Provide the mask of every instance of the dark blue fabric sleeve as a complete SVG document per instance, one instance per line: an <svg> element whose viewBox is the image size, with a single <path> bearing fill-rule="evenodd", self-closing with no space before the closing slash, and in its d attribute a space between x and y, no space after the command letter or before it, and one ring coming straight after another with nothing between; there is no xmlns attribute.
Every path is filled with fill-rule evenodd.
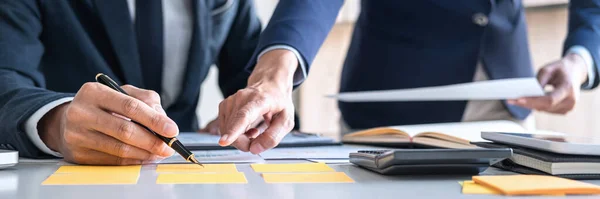
<svg viewBox="0 0 600 199"><path fill-rule="evenodd" d="M38 68L44 49L38 38L42 30L39 10L35 0L0 0L0 123L0 148L18 150L20 155L26 157L39 157L47 155L37 148L29 138L24 129L25 122L33 113L46 104L64 97L72 96L72 94L57 93L44 89L45 81L42 74Z"/></svg>
<svg viewBox="0 0 600 199"><path fill-rule="evenodd" d="M568 35L564 43L563 53L566 52L571 47L577 45L585 47L590 53L595 64L595 80L593 83L592 88L597 87L600 81L598 74L598 69L600 61L600 0L572 0L569 4L569 14Z"/></svg>
<svg viewBox="0 0 600 199"><path fill-rule="evenodd" d="M335 22L340 9L344 2L343 0L284 0L279 2L266 28L262 33L252 59L247 68L250 72L254 67L257 60L257 55L264 49L274 45L287 45L296 49L302 56L306 64L307 74L310 70L310 66L322 44L329 33Z"/></svg>
<svg viewBox="0 0 600 199"><path fill-rule="evenodd" d="M250 73L245 69L246 65L251 58L258 42L261 31L261 25L258 17L254 9L253 0L240 0L236 7L236 15L223 47L220 51L217 66L219 69L219 85L223 95L226 98L241 89L245 88Z"/></svg>

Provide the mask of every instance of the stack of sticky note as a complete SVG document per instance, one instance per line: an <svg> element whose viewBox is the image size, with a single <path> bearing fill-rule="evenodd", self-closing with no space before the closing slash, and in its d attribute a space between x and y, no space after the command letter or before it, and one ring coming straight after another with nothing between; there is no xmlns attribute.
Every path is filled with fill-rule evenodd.
<svg viewBox="0 0 600 199"><path fill-rule="evenodd" d="M301 163L299 164L252 164L251 166L255 172L262 173L262 176L267 183L350 183L355 182L343 172L337 172L326 164L320 163Z"/></svg>
<svg viewBox="0 0 600 199"><path fill-rule="evenodd" d="M62 166L45 180L41 185L100 185L123 184L137 184L138 179L140 174L141 166L86 166L66 165Z"/></svg>
<svg viewBox="0 0 600 199"><path fill-rule="evenodd" d="M205 164L202 166L195 164L158 164L155 172L159 173L156 183L159 184L214 184L237 183L247 183L244 173L238 171L234 164Z"/></svg>
<svg viewBox="0 0 600 199"><path fill-rule="evenodd" d="M587 194L600 194L600 186L573 180L551 176L539 175L506 175L504 176L474 176L472 181L465 181L461 183L463 194L491 194L514 195L564 195Z"/></svg>

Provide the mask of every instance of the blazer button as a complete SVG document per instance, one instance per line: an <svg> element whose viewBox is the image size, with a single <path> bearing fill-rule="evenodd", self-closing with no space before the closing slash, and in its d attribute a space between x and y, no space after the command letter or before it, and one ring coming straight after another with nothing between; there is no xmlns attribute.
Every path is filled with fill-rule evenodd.
<svg viewBox="0 0 600 199"><path fill-rule="evenodd" d="M478 25L483 27L487 25L489 22L489 20L487 16L481 13L477 13L472 16L473 23L474 23Z"/></svg>

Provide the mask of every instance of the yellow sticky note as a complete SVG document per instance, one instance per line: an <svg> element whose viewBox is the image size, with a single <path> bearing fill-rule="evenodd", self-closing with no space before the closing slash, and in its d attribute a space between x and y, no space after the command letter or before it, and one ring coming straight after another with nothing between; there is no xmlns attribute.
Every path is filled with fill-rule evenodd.
<svg viewBox="0 0 600 199"><path fill-rule="evenodd" d="M252 164L251 166L255 172L263 173L276 172L281 172L279 173L288 172L292 173L295 172L334 172L335 170L327 165L322 163L301 163L299 164Z"/></svg>
<svg viewBox="0 0 600 199"><path fill-rule="evenodd" d="M115 174L101 173L55 173L48 177L41 185L103 185L126 184L137 184L139 173L119 173Z"/></svg>
<svg viewBox="0 0 600 199"><path fill-rule="evenodd" d="M157 184L227 184L231 183L246 184L247 182L244 173L240 172L236 172L234 173L163 173L159 175L156 181Z"/></svg>
<svg viewBox="0 0 600 199"><path fill-rule="evenodd" d="M101 173L105 174L116 173L139 173L141 169L141 165L125 166L100 166L68 165L64 165L66 166L62 166L54 173Z"/></svg>
<svg viewBox="0 0 600 199"><path fill-rule="evenodd" d="M236 168L235 164L204 164L202 166L195 164L158 164L155 172L161 173L174 172L190 172L213 173L233 173L238 172L237 168Z"/></svg>
<svg viewBox="0 0 600 199"><path fill-rule="evenodd" d="M558 177L541 175L506 175L504 176L473 176L473 181L478 184L497 190L505 195L557 195L580 194L600 194L600 186L573 180Z"/></svg>
<svg viewBox="0 0 600 199"><path fill-rule="evenodd" d="M500 192L490 188L474 183L476 182L470 181L465 181L461 183L462 187L462 193L465 194L501 194Z"/></svg>
<svg viewBox="0 0 600 199"><path fill-rule="evenodd" d="M266 183L352 183L355 181L343 172L327 172L325 173L263 173L262 175Z"/></svg>

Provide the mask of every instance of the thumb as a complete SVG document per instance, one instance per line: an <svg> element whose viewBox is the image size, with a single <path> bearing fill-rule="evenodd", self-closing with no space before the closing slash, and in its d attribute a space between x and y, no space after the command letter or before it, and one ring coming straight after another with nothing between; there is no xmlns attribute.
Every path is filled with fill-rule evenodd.
<svg viewBox="0 0 600 199"><path fill-rule="evenodd" d="M543 67L545 68L540 69L537 75L537 78L539 82L542 87L546 86L550 81L551 80L555 70L555 67L549 66Z"/></svg>

